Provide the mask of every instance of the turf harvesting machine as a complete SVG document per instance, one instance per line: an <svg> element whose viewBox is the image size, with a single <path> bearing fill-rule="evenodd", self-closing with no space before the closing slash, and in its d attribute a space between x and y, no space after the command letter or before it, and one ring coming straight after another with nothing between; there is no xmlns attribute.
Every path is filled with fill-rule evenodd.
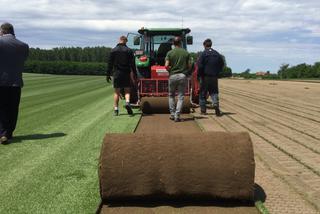
<svg viewBox="0 0 320 214"><path fill-rule="evenodd" d="M193 37L188 34L192 31L188 28L142 28L138 30L138 34L130 33L128 35L128 41L127 45L134 50L135 56L135 62L137 70L138 86L132 90L131 97L131 102L133 106L138 105L144 113L168 113L168 84L169 74L165 67L165 59L166 55L172 48L173 37L178 36L182 38L182 47L187 50L187 45L191 45L193 42ZM197 71L196 66L193 66L191 71L192 75L188 79L188 83L185 92L185 97L183 109L183 113L189 113L191 105L198 102L199 88L196 76Z"/></svg>

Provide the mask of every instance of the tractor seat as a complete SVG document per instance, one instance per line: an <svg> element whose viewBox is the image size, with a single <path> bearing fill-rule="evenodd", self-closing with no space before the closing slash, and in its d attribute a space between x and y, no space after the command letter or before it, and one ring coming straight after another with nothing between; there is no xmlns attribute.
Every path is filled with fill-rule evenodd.
<svg viewBox="0 0 320 214"><path fill-rule="evenodd" d="M172 44L167 42L165 43L161 43L158 49L157 54L157 60L156 60L158 65L164 65L165 63L165 58L168 52L172 49L171 46Z"/></svg>

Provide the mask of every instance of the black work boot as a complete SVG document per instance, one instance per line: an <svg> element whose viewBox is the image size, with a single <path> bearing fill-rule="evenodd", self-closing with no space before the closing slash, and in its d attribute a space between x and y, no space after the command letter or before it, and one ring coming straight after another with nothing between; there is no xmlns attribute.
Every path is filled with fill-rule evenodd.
<svg viewBox="0 0 320 214"><path fill-rule="evenodd" d="M214 106L216 116L218 117L222 116L219 106Z"/></svg>
<svg viewBox="0 0 320 214"><path fill-rule="evenodd" d="M129 115L133 115L133 113L132 109L130 105L130 103L126 103L125 107L127 111L127 112Z"/></svg>
<svg viewBox="0 0 320 214"><path fill-rule="evenodd" d="M204 107L199 108L201 109L200 112L201 110L201 115L206 115L207 113L206 112L206 108Z"/></svg>
<svg viewBox="0 0 320 214"><path fill-rule="evenodd" d="M180 117L177 117L173 120L176 122L181 122L181 121Z"/></svg>

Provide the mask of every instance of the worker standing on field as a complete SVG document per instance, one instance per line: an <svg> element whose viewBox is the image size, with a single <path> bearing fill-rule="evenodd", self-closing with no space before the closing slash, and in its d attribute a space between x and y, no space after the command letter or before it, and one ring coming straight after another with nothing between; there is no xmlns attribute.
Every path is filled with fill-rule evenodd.
<svg viewBox="0 0 320 214"><path fill-rule="evenodd" d="M18 115L21 93L21 89L23 85L22 73L24 69L24 63L28 56L29 50L29 46L15 38L14 27L8 23L3 23L0 28L0 99L0 143L7 143L13 137L13 133L16 127Z"/></svg>
<svg viewBox="0 0 320 214"><path fill-rule="evenodd" d="M186 50L181 47L182 43L181 37L175 37L173 41L174 49L168 52L165 59L165 64L166 68L169 72L169 103L170 119L176 122L181 122L180 115L183 104L184 99L184 95L187 83L187 75L191 67L191 62L190 64L191 59L189 54ZM178 94L178 101L176 106L175 102L175 97L176 89Z"/></svg>
<svg viewBox="0 0 320 214"><path fill-rule="evenodd" d="M119 115L119 108L118 104L119 104L120 91L123 87L125 94L125 100L126 102L125 107L129 115L133 115L132 109L130 105L130 97L131 79L132 73L135 73L135 68L134 55L132 50L126 46L127 40L126 36L121 36L118 43L116 47L112 49L109 59L108 63L107 76L106 78L107 82L111 82L111 76L113 76L114 98L114 115L117 116Z"/></svg>
<svg viewBox="0 0 320 214"><path fill-rule="evenodd" d="M199 57L198 64L198 76L200 83L200 91L199 102L201 110L201 114L206 114L206 100L208 92L211 97L216 116L221 116L221 112L219 106L219 98L218 93L219 95L218 84L218 76L222 71L224 67L224 62L223 58L216 50L212 49L212 43L211 39L207 39L203 42L204 50Z"/></svg>

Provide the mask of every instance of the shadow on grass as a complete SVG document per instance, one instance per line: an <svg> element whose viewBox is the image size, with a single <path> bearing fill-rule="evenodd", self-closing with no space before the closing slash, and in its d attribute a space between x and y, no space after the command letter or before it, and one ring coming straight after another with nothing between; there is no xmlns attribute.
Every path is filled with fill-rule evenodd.
<svg viewBox="0 0 320 214"><path fill-rule="evenodd" d="M14 138L9 142L6 144L17 143L21 143L25 141L32 140L39 140L53 138L63 137L67 134L58 132L59 133L42 134L38 134L22 135L14 136Z"/></svg>
<svg viewBox="0 0 320 214"><path fill-rule="evenodd" d="M261 186L256 183L254 185L255 192L254 190L254 201L238 200L231 200L215 199L209 200L206 197L202 198L185 199L173 200L163 200L149 201L145 199L141 200L137 199L138 200L126 201L128 200L123 201L119 201L107 203L104 203L110 207L137 207L152 208L162 206L170 206L176 208L181 208L190 206L203 207L254 207L257 201L265 202L266 198L265 192ZM100 206L100 207L104 204L101 204Z"/></svg>
<svg viewBox="0 0 320 214"><path fill-rule="evenodd" d="M142 115L142 113L138 112L136 113L132 113L134 114L130 115L127 113L119 113L118 117L119 116L124 116L133 117L137 115Z"/></svg>

